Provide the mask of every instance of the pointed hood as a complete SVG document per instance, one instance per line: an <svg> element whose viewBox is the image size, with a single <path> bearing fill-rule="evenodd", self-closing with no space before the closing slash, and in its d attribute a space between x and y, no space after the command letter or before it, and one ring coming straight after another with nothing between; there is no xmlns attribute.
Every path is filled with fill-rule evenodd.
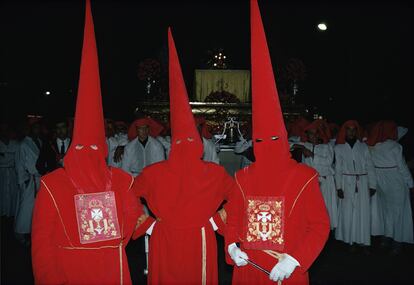
<svg viewBox="0 0 414 285"><path fill-rule="evenodd" d="M98 58L90 1L86 0L84 35L82 53L79 82L75 116L72 141L71 145L64 159L65 169L68 174L76 185L84 191L105 190L103 189L109 181L109 170L106 166L105 161L108 152L105 138L104 119L102 107Z"/></svg>
<svg viewBox="0 0 414 285"><path fill-rule="evenodd" d="M253 130L254 152L257 162L273 161L272 165L276 164L280 164L280 160L284 160L288 161L290 157L289 147L286 128L284 122L277 89L274 76L271 60L267 44L266 37L257 0L251 0L251 48L252 82L252 100L253 122Z"/></svg>
<svg viewBox="0 0 414 285"><path fill-rule="evenodd" d="M180 65L173 37L169 27L168 32L169 60L169 83L170 105L170 119L172 140L171 143L171 150L169 160L179 159L182 160L186 158L200 160L203 152L203 147L201 139L196 127L195 121L189 103L187 92Z"/></svg>

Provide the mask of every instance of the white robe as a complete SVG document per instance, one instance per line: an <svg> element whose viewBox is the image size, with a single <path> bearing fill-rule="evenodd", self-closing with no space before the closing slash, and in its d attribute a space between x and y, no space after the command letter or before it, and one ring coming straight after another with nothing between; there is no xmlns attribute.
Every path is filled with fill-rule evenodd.
<svg viewBox="0 0 414 285"><path fill-rule="evenodd" d="M160 142L154 138L149 136L145 147L139 142L138 137L133 140L126 145L124 151L123 160L122 158L121 168L135 177L139 175L142 172L143 168L152 164L160 161L165 160L165 156L164 149Z"/></svg>
<svg viewBox="0 0 414 285"><path fill-rule="evenodd" d="M157 136L156 139L160 142L164 149L165 157L168 159L171 148L171 137L169 136L161 137L163 136Z"/></svg>
<svg viewBox="0 0 414 285"><path fill-rule="evenodd" d="M304 145L306 148L314 153L314 157L307 157L303 156L302 161L309 166L315 169L319 174L319 181L320 187L328 212L330 219L330 225L331 229L337 228L338 218L338 205L337 196L334 178L334 170L332 165L334 157L334 152L332 146L329 144L322 144L314 145L308 142L305 142Z"/></svg>
<svg viewBox="0 0 414 285"><path fill-rule="evenodd" d="M116 134L115 136L108 138L107 137L108 153L108 165L114 167L121 168L123 156L122 156L120 161L116 162L114 160L114 156L115 152L119 145L120 146L125 146L129 143L127 134Z"/></svg>
<svg viewBox="0 0 414 285"><path fill-rule="evenodd" d="M18 187L15 164L16 153L18 149L18 144L15 140L10 140L8 144L6 144L0 140L0 206L0 214L1 216L5 215L9 217L15 216L16 212L18 197L19 188Z"/></svg>
<svg viewBox="0 0 414 285"><path fill-rule="evenodd" d="M216 146L213 141L210 140L203 137L202 139L203 143L204 152L203 153L203 160L205 161L212 162L218 164L220 164L220 161L217 153L217 149Z"/></svg>
<svg viewBox="0 0 414 285"><path fill-rule="evenodd" d="M25 137L19 145L19 148L16 154L16 167L18 184L20 188L19 194L19 200L17 212L15 220L15 232L22 234L31 233L31 226L33 206L34 206L35 195L39 188L40 179L40 175L37 170L36 164L40 151L36 145L30 137Z"/></svg>
<svg viewBox="0 0 414 285"><path fill-rule="evenodd" d="M371 227L371 214L369 188L376 189L376 177L374 168L368 147L364 142L357 141L352 149L348 143L335 145L335 152L336 159L335 168L335 175L336 189L342 189L344 193L344 199L339 199L338 207L339 211L338 220L338 225L336 229L336 238L350 244L356 243L363 245L370 245Z"/></svg>
<svg viewBox="0 0 414 285"><path fill-rule="evenodd" d="M413 188L413 179L402 154L402 146L398 143L392 140L388 140L382 143L378 143L370 149L373 161L376 169L379 199L381 203L383 213L385 228L385 236L389 237L399 242L413 243L413 230L412 211L410 203L410 188Z"/></svg>

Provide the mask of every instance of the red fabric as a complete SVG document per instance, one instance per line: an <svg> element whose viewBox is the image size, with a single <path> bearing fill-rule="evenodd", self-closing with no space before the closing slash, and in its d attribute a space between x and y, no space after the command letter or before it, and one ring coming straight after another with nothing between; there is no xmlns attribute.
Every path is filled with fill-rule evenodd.
<svg viewBox="0 0 414 285"><path fill-rule="evenodd" d="M304 136L304 132L305 128L311 123L308 120L302 117L299 117L291 123L290 122L288 130L289 132L289 136L298 136L302 138Z"/></svg>
<svg viewBox="0 0 414 285"><path fill-rule="evenodd" d="M355 120L348 120L342 125L337 135L336 144L344 144L346 140L346 129L351 126L355 127L357 130L356 136L358 140L361 140L362 138L363 131L361 127L357 121Z"/></svg>
<svg viewBox="0 0 414 285"><path fill-rule="evenodd" d="M316 119L318 120L314 120L312 123L305 127L305 132L312 129L317 131L317 133L320 139L322 140L323 144L324 144L328 143L330 138L331 138L331 133L328 125L326 121L321 119ZM307 136L304 136L306 137L302 140L306 142L307 140Z"/></svg>
<svg viewBox="0 0 414 285"><path fill-rule="evenodd" d="M195 121L189 104L187 92L181 69L177 52L175 46L174 40L172 35L170 27L168 31L169 55L169 82L170 104L170 120L172 140L171 150L169 158L173 158L177 155L180 155L181 149L186 150L187 147L182 145L191 145L194 151L187 150L187 152L197 159L201 158L203 151L203 144L196 128ZM178 145L177 142L181 142Z"/></svg>
<svg viewBox="0 0 414 285"><path fill-rule="evenodd" d="M100 284L104 283L113 284L131 284L129 269L125 251L125 247L135 229L138 217L143 214L142 209L138 206L137 201L130 190L133 180L131 176L116 168L111 170L105 164L106 148L97 56L94 35L90 3L86 1L85 29L78 96L77 100L73 141L64 160L65 167L57 170L42 178L41 186L35 202L32 226L32 256L33 270L36 284ZM118 222L121 226L121 238L96 242L85 245L81 245L76 214L74 196L80 193L97 193L111 190L115 195Z"/></svg>
<svg viewBox="0 0 414 285"><path fill-rule="evenodd" d="M281 108L277 89L264 29L261 20L260 12L256 2L251 2L253 7L251 11L251 53L252 75L252 113L253 139L254 143L258 139L262 140L261 144L265 144L269 142L277 148L277 156L286 157L290 157L289 146L287 138L287 133ZM254 145L254 152L256 159L260 159L260 149ZM277 141L271 140L275 136L279 137ZM269 153L265 156L269 157Z"/></svg>
<svg viewBox="0 0 414 285"><path fill-rule="evenodd" d="M328 237L329 231L329 219L322 195L320 191L317 174L313 169L302 164L293 163L288 167L275 172L264 181L260 172L255 163L236 174L237 182L242 190L245 197L251 196L272 197L284 197L284 243L282 248L276 252L286 253L294 257L301 264L288 279L284 280L282 284L309 284L308 270L322 249ZM277 264L277 260L261 250L251 250L245 249L246 235L244 224L248 203L246 199L242 207L228 209L228 217L235 215L239 217L238 224L238 232L242 250L246 252L250 259L269 271ZM232 284L274 284L267 275L249 265L241 267L234 267ZM232 240L226 240L226 245L230 244ZM227 254L227 262L232 263Z"/></svg>
<svg viewBox="0 0 414 285"><path fill-rule="evenodd" d="M272 69L263 26L257 1L251 0L252 88L254 138L266 138L261 142L255 142L254 146L256 161L248 167L236 173L236 179L245 201L234 207L228 207L228 218L238 217L238 234L242 250L245 250L250 259L270 271L277 262L275 258L269 256L261 250L248 250L244 248L251 239L247 239L247 224L244 219L251 204L249 197L259 197L263 200L273 200L284 201L282 218L283 222L283 240L278 240L280 252L289 254L297 259L301 266L295 270L289 279L283 281L284 284L308 284L308 277L307 270L318 255L327 240L329 229L329 220L323 198L319 188L317 172L309 167L297 163L290 158L289 148L280 105L278 101ZM262 273L250 265L240 267L234 267L233 278L233 284L274 284L266 274ZM226 234L226 246L234 241L235 234L229 229ZM280 136L278 140L269 140L264 134L271 134ZM266 92L259 86L270 86L271 88ZM272 229L278 228L278 223L274 223Z"/></svg>
<svg viewBox="0 0 414 285"><path fill-rule="evenodd" d="M196 125L197 127L201 126L201 133L202 137L206 138L207 139L211 139L212 137L212 135L209 130L208 127L207 123L204 117L200 117L198 116L196 117L195 118Z"/></svg>
<svg viewBox="0 0 414 285"><path fill-rule="evenodd" d="M100 86L98 58L94 32L94 28L90 3L89 0L86 3L84 36L80 71L80 75L72 142L64 158L64 162L65 168L71 178L81 190L79 191L89 192L100 191L106 188L110 182L110 175L105 160L108 153L108 148L106 143Z"/></svg>
<svg viewBox="0 0 414 285"><path fill-rule="evenodd" d="M37 196L33 214L32 237L32 259L35 284L100 284L104 282L110 284L120 284L120 246L121 252L124 284L131 284L127 258L125 252L125 248L135 227L137 219L142 214L142 208L138 207L137 200L130 189L133 180L131 176L116 168L112 168L112 185L111 189L115 194L118 220L121 227L121 238L81 245L79 237L74 198L77 191L64 169L59 169L42 178L40 190Z"/></svg>
<svg viewBox="0 0 414 285"><path fill-rule="evenodd" d="M149 117L145 117L147 118L143 118L135 120L130 126L128 132L128 139L131 140L135 139L137 136L137 128L145 125L149 126L149 135L153 137L156 137L160 135L164 128L162 125L153 119Z"/></svg>
<svg viewBox="0 0 414 285"><path fill-rule="evenodd" d="M150 239L150 250L148 284L202 284L202 226L205 230L206 240L206 284L218 284L217 252L216 237L209 220L215 213L222 202L227 199L229 205L237 199L241 200L240 193L236 188L233 180L222 167L211 163L200 161L201 167L199 166L194 170L191 165L181 170L166 161L146 167L136 179L133 189L136 196L144 198L157 220ZM234 225L231 221L225 227L234 229Z"/></svg>
<svg viewBox="0 0 414 285"><path fill-rule="evenodd" d="M387 140L394 140L396 141L398 137L397 124L393 121L384 121L386 120L376 123L369 133L368 139L367 142L368 145L373 146L378 143L383 142Z"/></svg>
<svg viewBox="0 0 414 285"><path fill-rule="evenodd" d="M201 284L203 273L203 250L202 243L204 230L205 236L205 268L206 284L218 284L216 238L209 220L226 199L231 206L234 197L240 196L240 192L235 189L234 182L222 167L215 164L202 161L201 156L203 150L200 137L196 129L194 119L192 115L173 39L169 29L169 73L172 139L172 149L168 160L147 167L136 179L134 189L136 196L144 198L157 219L150 241L149 271L148 284ZM232 221L228 227L232 229Z"/></svg>

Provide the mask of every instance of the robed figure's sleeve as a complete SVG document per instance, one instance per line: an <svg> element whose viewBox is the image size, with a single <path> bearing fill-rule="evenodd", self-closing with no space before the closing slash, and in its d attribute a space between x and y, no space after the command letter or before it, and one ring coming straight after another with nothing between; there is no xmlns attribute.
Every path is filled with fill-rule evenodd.
<svg viewBox="0 0 414 285"><path fill-rule="evenodd" d="M240 242L241 233L243 228L243 219L245 208L244 194L242 190L238 185L237 178L236 178L233 183L231 192L232 196L227 204L225 204L226 221L226 225L224 233L225 235L225 250L226 262L231 265L235 265L228 253L227 249L230 244Z"/></svg>
<svg viewBox="0 0 414 285"><path fill-rule="evenodd" d="M368 178L368 185L370 189L376 189L377 180L376 175L375 167L374 166L370 152L367 146L365 149L365 159L367 168Z"/></svg>
<svg viewBox="0 0 414 285"><path fill-rule="evenodd" d="M133 232L132 238L135 239L145 234L147 230L155 220L154 218L144 213L142 202L141 204L140 198L146 199L148 191L150 185L146 176L145 170L140 175L136 177L133 185L132 192L136 199L138 203L139 213L134 233Z"/></svg>
<svg viewBox="0 0 414 285"><path fill-rule="evenodd" d="M65 282L64 274L59 267L57 258L57 247L56 242L53 238L57 227L60 222L56 208L54 205L53 198L44 185L42 180L34 207L32 225L32 261L35 284L64 284Z"/></svg>
<svg viewBox="0 0 414 285"><path fill-rule="evenodd" d="M25 148L21 142L18 147L15 154L15 162L16 162L15 166L17 178L18 186L19 184L20 188L24 188L24 184L29 178L29 176L25 168L26 162L26 157Z"/></svg>
<svg viewBox="0 0 414 285"><path fill-rule="evenodd" d="M123 237L123 243L126 245L129 241L131 237L134 233L136 229L139 217L143 214L142 206L136 198L132 190L134 179L131 175L131 182L130 186L124 194L123 197L123 210L126 223L123 232L124 236Z"/></svg>
<svg viewBox="0 0 414 285"><path fill-rule="evenodd" d="M125 146L123 158L121 162L121 169L132 175L131 170L132 149L130 146L131 142Z"/></svg>
<svg viewBox="0 0 414 285"><path fill-rule="evenodd" d="M401 145L397 144L399 146L393 149L395 160L397 163L398 170L403 178L403 179L409 189L414 187L413 178L409 170L406 162L403 155L403 149Z"/></svg>
<svg viewBox="0 0 414 285"><path fill-rule="evenodd" d="M334 150L335 152L335 179L336 189L342 189L343 185L343 159L341 155L341 153L337 145Z"/></svg>
<svg viewBox="0 0 414 285"><path fill-rule="evenodd" d="M301 240L297 248L291 252L286 252L298 261L300 265L298 269L303 272L306 272L320 253L324 246L327 240L330 228L329 217L326 208L319 186L318 179L314 177L306 187L301 195L298 199L295 207L304 209L303 219L306 219L306 230L304 236L294 237Z"/></svg>

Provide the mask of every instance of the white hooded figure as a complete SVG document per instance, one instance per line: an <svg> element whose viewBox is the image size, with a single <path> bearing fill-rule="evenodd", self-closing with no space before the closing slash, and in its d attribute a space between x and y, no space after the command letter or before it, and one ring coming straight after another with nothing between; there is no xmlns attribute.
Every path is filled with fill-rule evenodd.
<svg viewBox="0 0 414 285"><path fill-rule="evenodd" d="M346 121L342 127L337 138L337 143L334 150L336 159L335 168L335 179L339 200L338 207L339 211L338 220L338 225L335 232L335 238L350 244L356 244L368 246L371 244L371 198L376 188L376 176L370 153L367 145L359 140L361 137L359 124L355 121Z"/></svg>
<svg viewBox="0 0 414 285"><path fill-rule="evenodd" d="M395 123L390 121L382 121L374 127L373 136L370 140L370 150L375 169L377 173L378 195L383 213L385 229L384 235L392 239L397 242L414 243L413 236L413 230L412 211L410 201L410 191L414 186L413 179L403 156L403 147L396 141L397 137L397 127Z"/></svg>

